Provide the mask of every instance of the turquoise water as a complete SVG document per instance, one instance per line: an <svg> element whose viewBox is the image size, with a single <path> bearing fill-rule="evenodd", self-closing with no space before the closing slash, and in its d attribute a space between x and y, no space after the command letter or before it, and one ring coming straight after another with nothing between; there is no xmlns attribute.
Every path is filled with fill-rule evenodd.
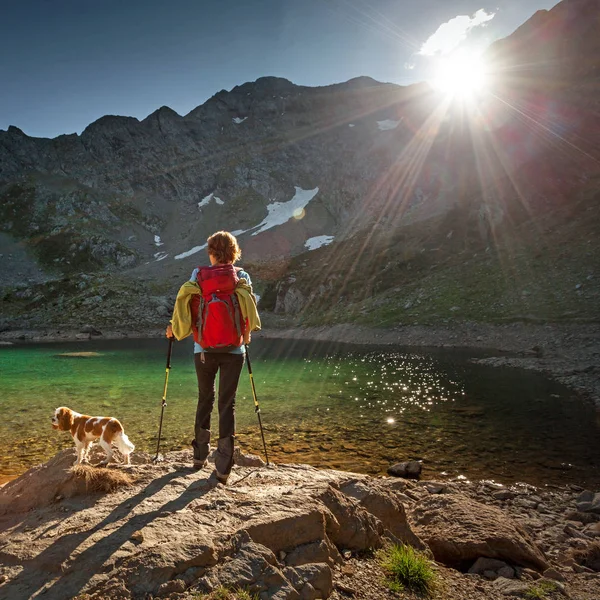
<svg viewBox="0 0 600 600"><path fill-rule="evenodd" d="M599 428L594 409L578 399L569 390L536 373L512 369L499 369L469 363L469 354L457 352L417 352L399 349L257 339L251 345L251 357L270 457L277 462L302 462L369 473L384 473L391 462L422 458L425 476L456 476L536 483L600 482ZM14 476L73 444L68 434L52 430L49 423L55 408L64 405L86 414L118 417L138 450L155 451L165 370L167 343L164 339L25 345L0 348L1 405L4 417L0 422L0 477ZM188 447L193 432L196 398L196 381L190 342L175 343L161 446L165 450ZM247 373L244 369L239 390L236 415L240 445L247 451L263 453ZM84 351L96 354L88 357L67 357L60 354Z"/></svg>

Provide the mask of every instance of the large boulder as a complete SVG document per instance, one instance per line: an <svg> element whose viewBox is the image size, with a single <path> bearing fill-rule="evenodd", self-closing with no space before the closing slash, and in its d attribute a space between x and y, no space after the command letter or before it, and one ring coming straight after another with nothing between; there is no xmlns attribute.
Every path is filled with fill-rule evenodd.
<svg viewBox="0 0 600 600"><path fill-rule="evenodd" d="M426 546L413 531L407 519L406 511L395 492L388 490L373 483L367 485L361 480L350 482L341 488L344 494L356 499L364 509L379 519L384 527L394 536L395 540L410 545L419 550L426 550Z"/></svg>
<svg viewBox="0 0 600 600"><path fill-rule="evenodd" d="M288 551L300 545L322 540L326 537L326 516L323 507L307 505L303 506L279 508L251 522L243 528L253 541L267 547L273 552Z"/></svg>
<svg viewBox="0 0 600 600"><path fill-rule="evenodd" d="M532 568L542 572L549 567L544 554L536 546L525 531L497 508L481 504L459 494L450 495L434 495L427 497L414 506L409 516L418 536L427 543L437 561L460 570L468 570L479 557L494 558L508 563Z"/></svg>
<svg viewBox="0 0 600 600"><path fill-rule="evenodd" d="M385 532L383 525L376 517L362 507L354 500L346 496L335 488L331 486L318 496L319 500L328 508L333 518L329 518L327 522L327 535L338 548L359 551L381 547L383 543L382 538Z"/></svg>

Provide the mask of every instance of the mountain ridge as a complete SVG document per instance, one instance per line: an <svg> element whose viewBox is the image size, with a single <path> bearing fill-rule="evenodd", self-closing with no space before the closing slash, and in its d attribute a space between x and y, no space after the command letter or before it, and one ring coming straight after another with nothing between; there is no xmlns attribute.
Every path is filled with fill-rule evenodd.
<svg viewBox="0 0 600 600"><path fill-rule="evenodd" d="M577 219L583 232L593 219L600 157L596 72L586 67L600 61L600 49L589 23L590 0L566 0L490 47L489 60L497 78L489 92L474 109L440 96L425 84L402 87L364 77L317 88L298 86L283 78L265 77L220 91L183 117L164 105L140 121L133 117L103 116L78 135L64 135L53 139L31 138L12 126L0 136L0 229L56 277L70 277L83 267L113 276L154 280L166 292L171 277L185 277L200 259L202 243L213 230L223 228L239 232L246 261L256 269L258 286L266 292L263 306L298 314L309 306L349 301L346 286L332 287L333 275L358 283L352 295L359 304L385 291L376 279L385 275L380 257L399 251L398 265L412 264L425 247L458 255L468 249L512 256L518 230L523 231L528 243L551 244L550 238L536 237L539 223L564 224L564 218ZM535 59L526 77L520 67L531 57L530 46L561 61ZM583 69L573 68L573 47L590 50ZM300 210L293 202L298 191L318 190ZM568 235L574 253L595 268L572 233ZM363 291L351 270L360 264L369 275ZM19 285L18 269L8 270L1 287ZM437 272L447 260L437 252L437 260L417 260ZM274 209L300 212L279 214L277 224L264 228ZM317 238L330 244L306 253L308 241ZM577 311L597 317L587 300ZM398 306L393 313L396 320L408 317ZM547 318L557 318L563 312L543 311ZM304 307L288 298L304 298ZM203 202L209 197L219 198L220 202ZM367 261L361 248L369 248ZM581 15L571 7L583 7Z"/></svg>

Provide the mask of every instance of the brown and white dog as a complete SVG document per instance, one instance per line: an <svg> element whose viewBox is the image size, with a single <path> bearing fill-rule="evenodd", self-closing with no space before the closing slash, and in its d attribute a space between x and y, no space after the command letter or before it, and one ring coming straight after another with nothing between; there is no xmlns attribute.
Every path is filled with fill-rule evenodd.
<svg viewBox="0 0 600 600"><path fill-rule="evenodd" d="M71 432L78 454L74 465L80 464L86 459L92 443L97 440L106 453L106 459L98 464L103 465L108 464L113 456L112 442L124 456L125 464L130 464L129 454L136 448L129 440L121 424L116 418L104 417L92 417L78 413L66 407L58 407L52 419L52 427L58 430Z"/></svg>

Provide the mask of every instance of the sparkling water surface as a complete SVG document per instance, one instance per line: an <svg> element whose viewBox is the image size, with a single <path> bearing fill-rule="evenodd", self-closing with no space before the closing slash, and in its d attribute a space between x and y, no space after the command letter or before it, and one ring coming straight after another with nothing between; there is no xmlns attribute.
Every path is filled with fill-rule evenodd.
<svg viewBox="0 0 600 600"><path fill-rule="evenodd" d="M600 427L595 410L570 390L534 372L472 364L473 352L407 349L304 341L255 339L250 348L253 370L270 459L276 462L298 462L365 473L384 474L391 463L406 460L423 460L425 478L457 477L494 479L506 483L520 481L538 485L575 483L583 485L600 483ZM165 339L15 345L0 348L1 405L3 417L0 421L0 483L72 445L70 435L52 430L50 420L55 408L64 405L86 414L118 417L137 449L155 452L168 345ZM161 450L188 448L193 433L197 388L190 341L174 344ZM246 368L239 387L236 413L239 443L245 451L262 454L262 446ZM217 427L215 406L212 424Z"/></svg>

